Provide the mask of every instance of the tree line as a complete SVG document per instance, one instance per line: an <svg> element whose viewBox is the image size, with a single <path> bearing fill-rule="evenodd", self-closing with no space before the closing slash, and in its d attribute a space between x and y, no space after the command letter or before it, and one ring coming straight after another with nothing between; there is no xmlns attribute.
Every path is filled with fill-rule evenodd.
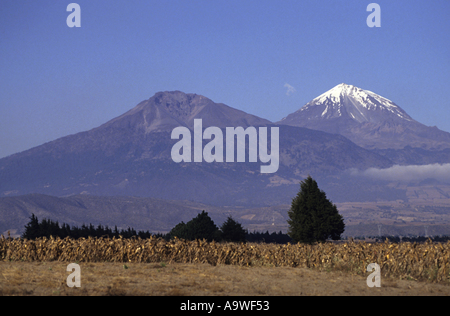
<svg viewBox="0 0 450 316"><path fill-rule="evenodd" d="M21 237L28 239L33 239L41 237L45 237L50 238L50 236L64 238L69 237L77 239L79 238L96 237L102 237L106 236L119 238L120 235L124 238L139 237L143 238L148 238L153 235L153 236L162 237L162 234L153 234L148 231L137 231L134 229L129 227L125 229L118 230L117 225L113 229L107 226L100 225L96 226L92 224L87 225L83 224L81 227L75 226L71 226L65 223L64 222L61 226L58 221L53 221L49 219L43 219L39 222L38 218L33 214L32 214L29 221L25 226L25 230Z"/></svg>
<svg viewBox="0 0 450 316"><path fill-rule="evenodd" d="M449 236L443 235L445 236L431 236L427 237L423 236L401 236L403 237L397 236L384 236L373 238L378 242L384 242L387 238L389 242L395 243L406 242L410 242L412 243L417 242L421 243L430 240L433 242L445 242L450 241L450 236Z"/></svg>
<svg viewBox="0 0 450 316"><path fill-rule="evenodd" d="M166 235L153 235L167 239L174 238L179 238L187 240L202 239L218 241L243 242L247 241L256 242L277 243L298 242L307 243L324 242L329 239L340 240L345 227L343 218L339 213L336 206L328 200L324 191L320 190L315 180L309 176L300 183L300 189L297 195L292 201L291 207L288 213L288 234L276 233L249 233L235 220L229 216L225 222L218 228L205 210L187 223L180 222ZM90 236L95 237L100 237L104 236L129 238L134 236L148 239L152 234L148 231L141 231L137 232L131 228L119 231L116 225L114 229L99 225L95 227L91 224L79 227L71 227L65 223L61 226L56 222L46 219L39 223L37 217L33 214L30 221L25 227L23 238L49 237L50 235L63 238L68 237L77 238Z"/></svg>
<svg viewBox="0 0 450 316"><path fill-rule="evenodd" d="M208 241L253 242L275 243L284 244L293 241L290 237L280 231L278 233L260 232L249 232L241 227L242 225L229 216L220 228L216 226L206 211L204 211L187 223L182 222L178 224L167 234L157 233L152 233L148 231L138 231L130 227L120 230L116 227L112 228L102 225L84 224L80 227L76 226L71 226L65 223L61 224L57 221L46 219L39 220L34 214L31 215L30 220L25 226L25 230L21 237L28 239L33 239L41 237L45 237L50 238L50 236L62 238L70 237L75 239L93 237L127 238L138 237L142 239L147 239L151 237L162 238L166 240L173 238L180 238L188 240L201 239L207 239Z"/></svg>

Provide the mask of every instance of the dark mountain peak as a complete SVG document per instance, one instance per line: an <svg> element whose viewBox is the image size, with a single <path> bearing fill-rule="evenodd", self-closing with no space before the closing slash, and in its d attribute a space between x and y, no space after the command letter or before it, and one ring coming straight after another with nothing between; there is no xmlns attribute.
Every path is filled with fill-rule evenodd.
<svg viewBox="0 0 450 316"><path fill-rule="evenodd" d="M213 101L203 96L189 93L189 94L178 91L168 91L164 92L159 92L154 95L145 106L160 106L163 108L174 117L181 120L185 122L189 121L192 117L196 115L199 110L205 107L214 107L217 105Z"/></svg>
<svg viewBox="0 0 450 316"><path fill-rule="evenodd" d="M186 93L179 91L166 91L164 92L158 92L153 96L149 99L150 103L157 105L162 105L171 111L177 111L181 110L185 111L193 107L202 101L212 103L214 102L207 98L200 95L190 93Z"/></svg>
<svg viewBox="0 0 450 316"><path fill-rule="evenodd" d="M106 123L107 126L122 126L141 130L147 133L161 131L171 131L174 127L183 126L193 128L194 119L203 119L203 126L216 126L222 128L230 126L242 126L242 127L267 125L272 122L230 107L221 103L215 103L210 99L201 95L181 92L182 91L166 91L157 93L148 100L142 102L132 109L124 114Z"/></svg>

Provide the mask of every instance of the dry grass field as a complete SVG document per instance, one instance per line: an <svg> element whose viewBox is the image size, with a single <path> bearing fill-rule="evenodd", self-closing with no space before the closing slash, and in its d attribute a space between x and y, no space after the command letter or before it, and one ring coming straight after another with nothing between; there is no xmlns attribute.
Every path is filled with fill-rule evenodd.
<svg viewBox="0 0 450 316"><path fill-rule="evenodd" d="M247 267L228 265L192 264L175 263L171 264L157 263L80 263L81 273L81 288L69 288L66 284L66 278L71 273L66 271L67 263L55 261L51 262L0 262L0 296L25 296L29 295L46 296L114 296L135 295L168 296L279 296L336 295L363 295L367 296L390 295L408 296L413 295L450 295L450 286L444 284L387 278L381 277L381 288L369 288L366 284L367 275L356 275L341 271L328 271L305 268L279 267Z"/></svg>
<svg viewBox="0 0 450 316"><path fill-rule="evenodd" d="M1 238L0 243L0 294L5 295L219 295L450 295L450 243L377 243L373 244L361 242L331 243L313 245L291 244L286 245L262 244L209 243L205 241L191 241L177 240L168 242L161 239L111 239L107 238L69 239L45 239L29 240ZM69 288L66 284L67 273L66 268L69 263L79 263L81 270L81 288ZM366 270L367 265L374 262L381 266L381 288L369 288L365 282L369 274Z"/></svg>

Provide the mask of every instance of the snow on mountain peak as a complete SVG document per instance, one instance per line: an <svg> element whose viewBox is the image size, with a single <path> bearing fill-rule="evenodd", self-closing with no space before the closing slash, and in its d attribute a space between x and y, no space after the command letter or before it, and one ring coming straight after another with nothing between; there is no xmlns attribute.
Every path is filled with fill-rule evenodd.
<svg viewBox="0 0 450 316"><path fill-rule="evenodd" d="M346 96L351 97L364 104L367 103L372 103L369 97L370 96L376 99L376 101L387 104L387 106L392 106L393 102L388 99L378 95L370 91L364 90L352 85L342 83L324 93L311 101L317 103L324 103L327 99L334 102L340 102L342 97Z"/></svg>
<svg viewBox="0 0 450 316"><path fill-rule="evenodd" d="M392 101L368 90L364 90L352 85L341 83L315 98L296 111L288 115L277 123L284 125L297 126L342 135L358 145L368 149L385 149L389 148L402 149L406 146L435 150L439 148L448 148L450 144L450 134L445 132L437 136L441 131L434 128L428 127L413 119L402 109ZM400 159L405 159L403 155L399 155Z"/></svg>
<svg viewBox="0 0 450 316"><path fill-rule="evenodd" d="M341 83L317 97L300 109L300 112L313 108L320 107L321 111L320 117L325 119L330 118L334 118L342 116L344 111L353 119L360 122L365 121L371 121L370 116L373 111L387 111L403 119L410 121L413 119L403 110L390 100L371 91L365 90L349 84Z"/></svg>

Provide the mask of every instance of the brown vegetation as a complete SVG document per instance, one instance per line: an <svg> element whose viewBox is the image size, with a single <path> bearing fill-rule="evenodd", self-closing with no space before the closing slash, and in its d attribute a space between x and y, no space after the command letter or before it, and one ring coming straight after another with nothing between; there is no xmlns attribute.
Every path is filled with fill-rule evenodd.
<svg viewBox="0 0 450 316"><path fill-rule="evenodd" d="M26 261L95 262L148 263L195 263L215 265L259 266L319 268L328 271L346 271L359 274L365 274L368 263L380 264L382 276L447 283L450 281L450 242L444 243L383 243L347 242L343 243L327 243L311 245L303 244L289 244L285 245L244 243L217 243L198 240L194 241L177 240L167 241L160 238L141 239L103 238L74 239L44 238L33 240L4 238L0 238L0 261Z"/></svg>
<svg viewBox="0 0 450 316"><path fill-rule="evenodd" d="M136 296L243 296L297 296L320 295L370 296L397 295L405 296L428 295L450 295L450 286L445 284L404 280L382 277L380 288L369 288L366 284L366 279L369 274L363 275L350 274L342 271L329 271L296 267L248 267L232 265L189 264L179 263L111 263L106 262L92 263L79 263L81 271L81 287L68 288L66 280L70 273L66 271L67 263L57 261L43 262L0 261L0 296L80 296Z"/></svg>

